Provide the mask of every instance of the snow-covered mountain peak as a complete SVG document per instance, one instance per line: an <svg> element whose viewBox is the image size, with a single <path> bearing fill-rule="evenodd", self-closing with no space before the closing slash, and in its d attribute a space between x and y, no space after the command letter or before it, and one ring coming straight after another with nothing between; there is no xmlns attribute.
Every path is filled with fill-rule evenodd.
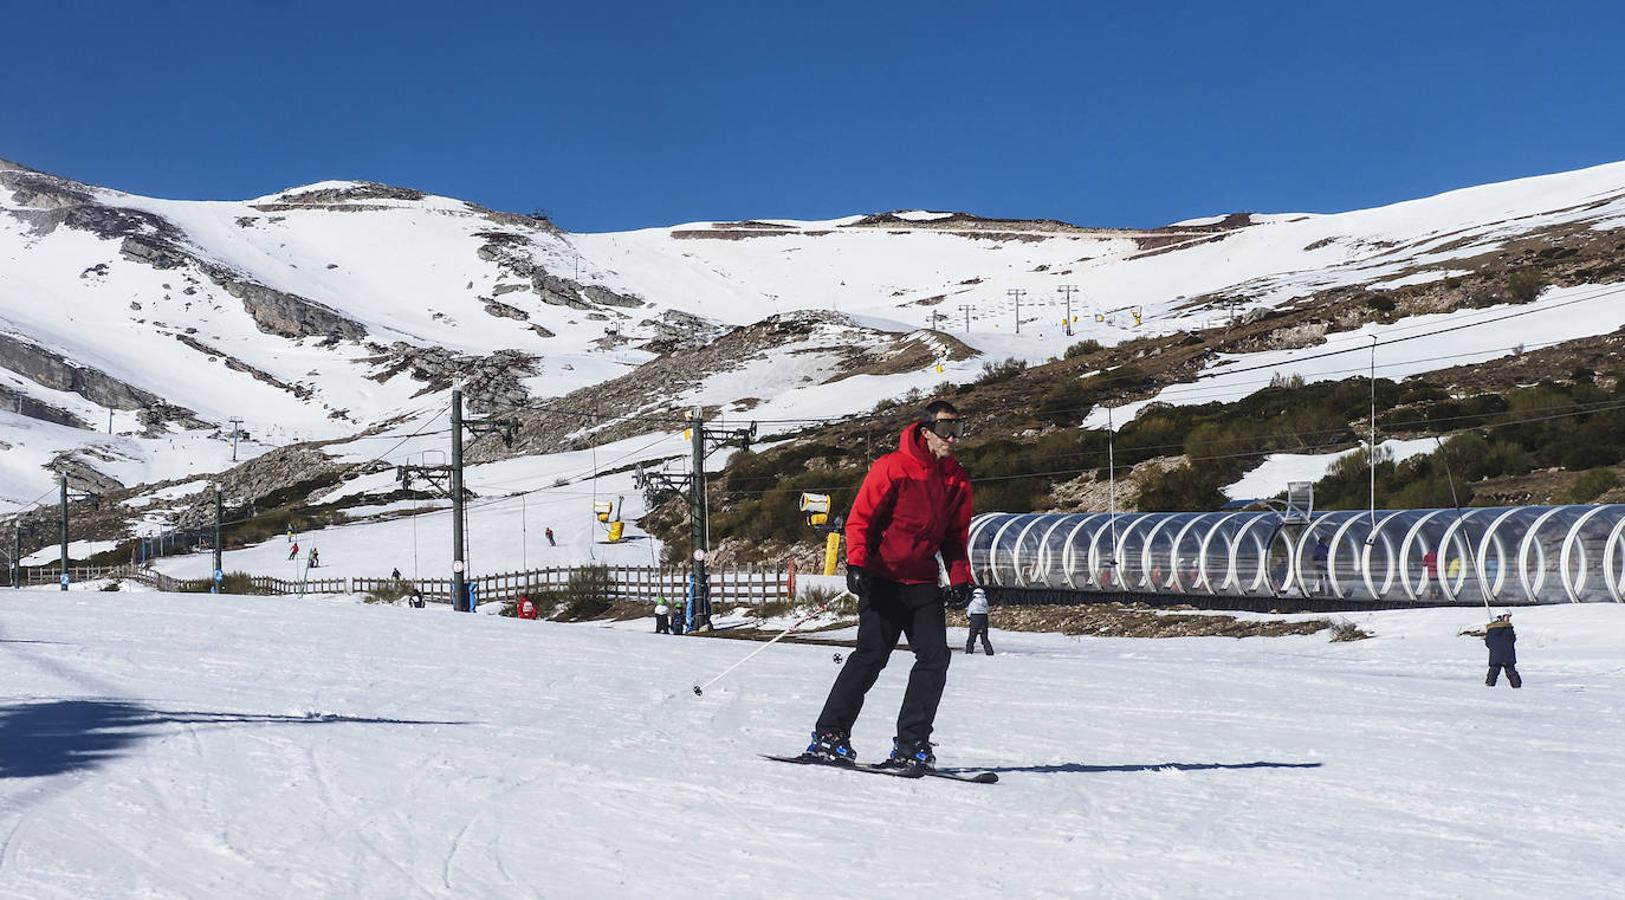
<svg viewBox="0 0 1625 900"><path fill-rule="evenodd" d="M1618 227L1625 218L1625 162L1339 214L1226 214L1143 230L915 209L816 220L754 219L593 234L564 233L549 222L415 190L360 180L323 180L243 201L167 201L90 186L12 163L0 167L0 439L12 444L0 466L0 501L19 503L49 488L51 467L68 455L124 485L216 471L230 464L230 421L243 418L246 456L293 442L406 432L443 408L454 376L469 375L471 407L490 412L574 396L614 381L627 409L581 408L580 415L613 419L691 404L771 419L840 415L907 392L978 378L984 356L1040 363L1087 339L1108 347L1143 336L1202 330L1230 317L1272 310L1339 288L1429 284L1529 237ZM808 309L838 314L850 327L814 328L778 343L722 342L729 331ZM554 430L564 439L604 430L583 418ZM693 350L738 345L738 359ZM952 331L958 350L928 336Z"/></svg>

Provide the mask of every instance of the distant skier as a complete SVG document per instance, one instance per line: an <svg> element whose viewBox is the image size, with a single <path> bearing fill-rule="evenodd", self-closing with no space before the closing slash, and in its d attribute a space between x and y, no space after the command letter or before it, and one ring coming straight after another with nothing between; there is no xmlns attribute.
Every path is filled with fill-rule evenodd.
<svg viewBox="0 0 1625 900"><path fill-rule="evenodd" d="M316 548L312 548L308 561L308 568L314 568L319 567L319 550Z"/></svg>
<svg viewBox="0 0 1625 900"><path fill-rule="evenodd" d="M287 542L291 544L295 542L295 536L293 527L290 523L286 531L286 536Z"/></svg>
<svg viewBox="0 0 1625 900"><path fill-rule="evenodd" d="M548 526L544 531L545 536L550 546L556 546L555 536L553 530Z"/></svg>
<svg viewBox="0 0 1625 900"><path fill-rule="evenodd" d="M848 589L859 598L859 628L855 647L832 686L805 753L838 763L856 762L849 735L865 699L903 633L916 656L899 712L892 754L886 764L904 767L932 767L935 762L930 739L949 664L944 606L948 603L961 607L969 599L971 576L967 547L973 495L967 473L953 457L963 426L958 410L944 399L927 405L922 418L902 429L898 450L880 457L869 469L846 521ZM945 593L939 586L939 551L951 585Z"/></svg>
<svg viewBox="0 0 1625 900"><path fill-rule="evenodd" d="M654 610L655 620L655 634L671 634L670 609L662 596L658 599Z"/></svg>
<svg viewBox="0 0 1625 900"><path fill-rule="evenodd" d="M974 655L974 644L979 635L986 655L995 655L988 636L989 614L989 606L986 592L981 586L973 588L967 611L970 627L965 650L966 655Z"/></svg>
<svg viewBox="0 0 1625 900"><path fill-rule="evenodd" d="M1430 549L1422 556L1422 578L1423 584L1422 597L1431 598L1435 592L1438 579L1437 552Z"/></svg>
<svg viewBox="0 0 1625 900"><path fill-rule="evenodd" d="M686 627L686 613L683 601L679 600L674 603L672 610L671 627L671 633L679 636L684 634Z"/></svg>
<svg viewBox="0 0 1625 900"><path fill-rule="evenodd" d="M294 543L291 548L287 559L291 561L297 558L299 553L299 547L297 543Z"/></svg>
<svg viewBox="0 0 1625 900"><path fill-rule="evenodd" d="M426 604L425 600L420 589L414 586L408 597L408 605L413 608L425 608Z"/></svg>
<svg viewBox="0 0 1625 900"><path fill-rule="evenodd" d="M1500 670L1505 670L1510 685L1513 689L1521 688L1521 677L1516 668L1516 635L1511 622L1511 612L1503 610L1496 619L1487 626L1484 641L1489 650L1489 666L1485 682L1487 686L1495 687Z"/></svg>
<svg viewBox="0 0 1625 900"><path fill-rule="evenodd" d="M402 575L398 567L392 568L391 580L396 581L401 581Z"/></svg>

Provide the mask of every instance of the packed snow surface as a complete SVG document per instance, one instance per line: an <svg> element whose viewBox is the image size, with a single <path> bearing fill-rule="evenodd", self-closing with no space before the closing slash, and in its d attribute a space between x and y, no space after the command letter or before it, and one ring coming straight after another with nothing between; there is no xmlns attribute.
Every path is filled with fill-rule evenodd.
<svg viewBox="0 0 1625 900"><path fill-rule="evenodd" d="M33 898L172 897L825 897L971 896L1614 897L1625 880L1625 763L1618 751L1625 738L1625 607L1597 604L1518 611L1523 690L1484 687L1482 642L1456 633L1483 617L1468 609L1354 615L1374 640L1331 644L1325 637L1135 640L1015 634L993 629L997 657L954 657L936 737L942 764L998 771L998 786L915 781L766 762L757 753L799 751L836 669L830 647L775 645L698 698L689 689L761 645L652 635L650 623L565 625L335 601L29 590L0 595L0 896ZM853 738L863 758L883 756L908 665L899 658L878 682Z"/></svg>

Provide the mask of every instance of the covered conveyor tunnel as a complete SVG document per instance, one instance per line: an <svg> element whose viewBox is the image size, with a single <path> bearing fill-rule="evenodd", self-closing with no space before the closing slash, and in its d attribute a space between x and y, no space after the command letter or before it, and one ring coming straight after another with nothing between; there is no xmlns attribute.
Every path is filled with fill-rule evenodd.
<svg viewBox="0 0 1625 900"><path fill-rule="evenodd" d="M982 514L971 523L970 554L976 580L990 588L1064 595L1142 595L1161 603L1182 597L1196 603L1206 598L1315 601L1318 606L1459 605L1519 605L1586 602L1625 602L1625 504L1446 509L1327 511L1295 519L1278 512L1238 512Z"/></svg>

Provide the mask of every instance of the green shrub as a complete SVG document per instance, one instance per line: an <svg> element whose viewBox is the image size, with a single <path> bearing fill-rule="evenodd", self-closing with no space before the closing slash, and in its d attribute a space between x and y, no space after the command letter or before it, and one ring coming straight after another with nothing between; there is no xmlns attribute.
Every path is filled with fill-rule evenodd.
<svg viewBox="0 0 1625 900"><path fill-rule="evenodd" d="M1531 302L1537 298L1545 286L1545 280L1537 270L1525 268L1516 271L1509 276L1506 285L1507 292L1512 302L1518 304L1525 304Z"/></svg>
<svg viewBox="0 0 1625 900"><path fill-rule="evenodd" d="M1366 296L1366 304L1372 308L1382 313L1389 313L1394 311L1397 306L1396 301L1390 296L1385 293L1375 293Z"/></svg>
<svg viewBox="0 0 1625 900"><path fill-rule="evenodd" d="M1069 346L1064 352L1064 359L1071 359L1100 351L1103 347L1096 339L1086 339Z"/></svg>
<svg viewBox="0 0 1625 900"><path fill-rule="evenodd" d="M245 571L226 572L220 584L220 594L250 595L262 593L253 584L251 575ZM207 578L184 581L179 589L183 592L200 593L210 593L213 582Z"/></svg>
<svg viewBox="0 0 1625 900"><path fill-rule="evenodd" d="M832 611L842 612L850 608L851 612L856 613L856 599L844 590L815 586L801 591L801 598L803 603L811 607L829 605Z"/></svg>
<svg viewBox="0 0 1625 900"><path fill-rule="evenodd" d="M561 621L583 621L601 617L609 612L613 603L612 595L613 583L606 565L574 567L560 593L564 602L564 608L558 617Z"/></svg>
<svg viewBox="0 0 1625 900"><path fill-rule="evenodd" d="M1027 368L1026 362L1015 358L1009 358L996 363L991 361L984 363L980 376L972 383L976 386L986 386L1010 380L1022 374Z"/></svg>
<svg viewBox="0 0 1625 900"><path fill-rule="evenodd" d="M564 595L553 587L533 585L521 593L521 596L528 596L536 607L540 616L547 618L556 607L565 602ZM518 598L503 601L498 616L518 618Z"/></svg>
<svg viewBox="0 0 1625 900"><path fill-rule="evenodd" d="M1582 473L1569 488L1566 499L1572 503L1590 503L1602 494L1619 486L1620 482L1617 474L1613 469L1597 468Z"/></svg>
<svg viewBox="0 0 1625 900"><path fill-rule="evenodd" d="M1143 512L1172 511L1196 511L1216 509L1227 501L1212 469L1198 469L1188 465L1180 465L1164 471L1142 473L1135 478L1141 488L1136 507Z"/></svg>
<svg viewBox="0 0 1625 900"><path fill-rule="evenodd" d="M246 595L259 593L258 589L253 585L252 577L249 573L241 571L225 573L221 586L221 593ZM207 590L206 584L203 590Z"/></svg>
<svg viewBox="0 0 1625 900"><path fill-rule="evenodd" d="M373 589L366 594L363 602L370 603L394 603L410 593L413 586L403 580L396 580L389 583Z"/></svg>

